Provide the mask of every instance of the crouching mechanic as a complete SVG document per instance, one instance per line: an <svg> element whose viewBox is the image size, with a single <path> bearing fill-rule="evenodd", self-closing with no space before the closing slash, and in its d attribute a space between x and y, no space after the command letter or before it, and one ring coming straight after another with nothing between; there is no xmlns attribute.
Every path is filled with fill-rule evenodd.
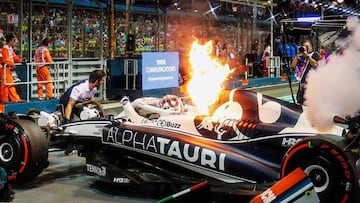
<svg viewBox="0 0 360 203"><path fill-rule="evenodd" d="M67 123L73 118L74 114L80 117L80 113L83 106L78 107L76 104L81 103L85 101L89 101L89 105L90 104L96 92L100 85L104 83L106 73L102 70L94 70L90 75L88 80L83 80L76 83L66 90L64 94L60 97L60 103L65 109L64 115L64 119L63 123Z"/></svg>

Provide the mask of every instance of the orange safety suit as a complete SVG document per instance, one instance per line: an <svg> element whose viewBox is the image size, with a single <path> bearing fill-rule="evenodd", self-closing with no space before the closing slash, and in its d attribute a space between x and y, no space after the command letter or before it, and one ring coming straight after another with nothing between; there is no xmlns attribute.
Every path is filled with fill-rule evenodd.
<svg viewBox="0 0 360 203"><path fill-rule="evenodd" d="M43 99L43 85L45 85L47 98L49 99L53 98L53 87L52 78L49 71L48 65L43 63L50 63L54 62L46 46L42 46L38 47L35 52L35 54L36 70L38 83L38 87L37 90L39 99ZM42 82L44 81L49 81L47 82Z"/></svg>
<svg viewBox="0 0 360 203"><path fill-rule="evenodd" d="M0 70L0 101L5 102L9 102L9 98L11 102L12 101L17 102L21 101L20 97L15 88L14 84L8 84L10 83L14 83L14 80L12 75L12 71L15 67L15 62L21 63L22 62L21 58L18 57L10 46L6 45L4 45L1 51L2 51L1 65ZM6 76L6 81L4 80L5 78ZM7 84L4 83L6 82Z"/></svg>

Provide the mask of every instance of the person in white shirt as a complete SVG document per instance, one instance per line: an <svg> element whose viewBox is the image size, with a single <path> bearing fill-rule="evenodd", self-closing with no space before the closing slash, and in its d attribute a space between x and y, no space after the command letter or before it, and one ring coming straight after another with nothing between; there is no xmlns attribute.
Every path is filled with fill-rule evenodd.
<svg viewBox="0 0 360 203"><path fill-rule="evenodd" d="M100 85L104 83L106 73L102 70L94 70L90 75L88 80L83 80L78 82L74 84L69 88L67 89L60 99L60 104L65 108L64 117L64 123L68 123L73 117L74 114L79 114L81 111L81 109L74 108L77 103L80 103L87 100L91 101Z"/></svg>

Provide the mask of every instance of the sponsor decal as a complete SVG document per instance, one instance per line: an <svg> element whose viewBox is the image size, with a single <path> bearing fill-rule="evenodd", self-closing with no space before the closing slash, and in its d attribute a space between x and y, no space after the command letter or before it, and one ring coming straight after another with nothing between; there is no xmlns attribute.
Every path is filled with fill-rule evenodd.
<svg viewBox="0 0 360 203"><path fill-rule="evenodd" d="M14 125L6 123L7 124L5 124L7 129L11 129L11 131L14 127Z"/></svg>
<svg viewBox="0 0 360 203"><path fill-rule="evenodd" d="M12 124L8 123L5 123L6 129L11 131L16 135L20 135L21 133L21 129Z"/></svg>
<svg viewBox="0 0 360 203"><path fill-rule="evenodd" d="M205 137L214 139L223 140L227 140L236 137L240 140L244 139L248 139L249 137L242 133L238 127L239 124L241 126L242 122L241 120L231 119L225 119L218 121L213 121L211 117L203 116L196 116L194 120L194 123L199 133Z"/></svg>
<svg viewBox="0 0 360 203"><path fill-rule="evenodd" d="M95 174L99 176L104 177L106 176L106 167L102 166L100 167L90 164L86 164L86 170L87 172Z"/></svg>
<svg viewBox="0 0 360 203"><path fill-rule="evenodd" d="M109 129L108 133L104 133L102 139L103 143L121 146L125 146L155 153L178 159L184 161L209 168L216 169L216 170L225 171L225 164L226 154L217 152L213 150L205 148L175 140L167 139L169 138L160 137L149 134L143 132L139 132L126 129L122 129L115 127Z"/></svg>
<svg viewBox="0 0 360 203"><path fill-rule="evenodd" d="M274 193L271 189L270 187L269 189L268 189L260 195L261 199L264 203L269 203L276 199L276 195Z"/></svg>
<svg viewBox="0 0 360 203"><path fill-rule="evenodd" d="M157 126L162 127L178 128L182 127L181 126L181 124L169 121L167 121L163 119L158 119L156 123L157 123Z"/></svg>
<svg viewBox="0 0 360 203"><path fill-rule="evenodd" d="M284 138L283 137L281 146L284 147L290 147L300 140L302 139L300 138Z"/></svg>
<svg viewBox="0 0 360 203"><path fill-rule="evenodd" d="M330 154L334 156L339 162L342 167L344 175L347 179L351 179L351 175L352 177L350 170L348 166L347 161L342 155L340 152L330 146L326 144L324 144L320 146L321 149L325 149L329 150ZM351 188L347 188L347 191L350 191Z"/></svg>
<svg viewBox="0 0 360 203"><path fill-rule="evenodd" d="M121 183L126 184L130 183L130 179L125 177L124 178L122 177L114 177L113 179L113 183Z"/></svg>

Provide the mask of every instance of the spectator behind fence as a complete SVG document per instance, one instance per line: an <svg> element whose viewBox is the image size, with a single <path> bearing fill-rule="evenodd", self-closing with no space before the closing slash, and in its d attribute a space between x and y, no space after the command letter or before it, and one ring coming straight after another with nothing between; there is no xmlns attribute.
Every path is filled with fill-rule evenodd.
<svg viewBox="0 0 360 203"><path fill-rule="evenodd" d="M6 38L6 43L3 47L1 52L2 52L1 64L0 73L0 82L1 80L0 89L0 101L3 102L8 102L10 101L15 102L19 102L23 101L18 94L15 86L13 77L12 72L15 68L15 62L21 63L22 62L21 58L18 57L14 51L13 48L16 44L16 39L14 35L7 35ZM6 80L4 80L4 77L6 77Z"/></svg>
<svg viewBox="0 0 360 203"><path fill-rule="evenodd" d="M36 71L38 83L37 88L38 96L39 100L50 99L54 98L53 97L53 84L51 75L49 71L49 63L53 63L53 60L47 47L48 47L49 42L48 38L44 38L41 45L36 49L35 53ZM43 96L43 87L45 84L46 93L46 97Z"/></svg>

